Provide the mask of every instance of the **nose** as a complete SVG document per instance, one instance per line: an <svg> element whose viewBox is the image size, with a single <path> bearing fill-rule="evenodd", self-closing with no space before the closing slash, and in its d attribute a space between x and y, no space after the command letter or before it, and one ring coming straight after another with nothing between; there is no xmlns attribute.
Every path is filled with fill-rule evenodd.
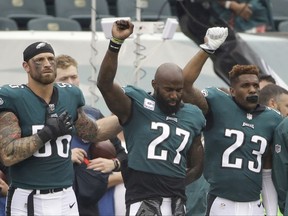
<svg viewBox="0 0 288 216"><path fill-rule="evenodd" d="M249 92L254 94L255 93L259 91L259 88L255 87L256 86L251 85L249 89Z"/></svg>
<svg viewBox="0 0 288 216"><path fill-rule="evenodd" d="M171 91L170 94L170 98L173 99L177 99L178 97L177 91L173 90L175 91Z"/></svg>

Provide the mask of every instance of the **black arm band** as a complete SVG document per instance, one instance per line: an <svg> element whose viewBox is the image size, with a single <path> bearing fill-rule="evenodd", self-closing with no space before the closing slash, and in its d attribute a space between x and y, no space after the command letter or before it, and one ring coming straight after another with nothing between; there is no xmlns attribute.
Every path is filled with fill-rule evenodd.
<svg viewBox="0 0 288 216"><path fill-rule="evenodd" d="M120 50L122 44L120 44L116 43L111 40L110 41L109 46L109 50L113 52L118 53Z"/></svg>
<svg viewBox="0 0 288 216"><path fill-rule="evenodd" d="M113 52L118 53L120 50L122 43L123 45L124 40L113 37L110 39L109 48L109 50Z"/></svg>
<svg viewBox="0 0 288 216"><path fill-rule="evenodd" d="M215 50L213 50L203 49L201 46L200 48L208 54L210 55L215 53Z"/></svg>

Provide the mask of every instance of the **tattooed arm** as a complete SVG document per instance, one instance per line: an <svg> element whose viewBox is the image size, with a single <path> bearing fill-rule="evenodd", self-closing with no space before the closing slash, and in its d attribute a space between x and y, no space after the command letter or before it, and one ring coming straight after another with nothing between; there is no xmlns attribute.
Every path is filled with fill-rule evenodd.
<svg viewBox="0 0 288 216"><path fill-rule="evenodd" d="M78 110L78 118L76 122L75 123L75 127L77 131L77 136L78 136L85 140L95 143L95 142L104 141L108 139L115 138L117 135L122 129L122 128L119 123L117 116L113 115L111 116L105 117L96 121L88 117L84 112L82 108L81 108L79 109Z"/></svg>
<svg viewBox="0 0 288 216"><path fill-rule="evenodd" d="M27 137L21 138L21 129L19 125L19 122L15 114L11 112L1 112L0 115L0 154L2 162L5 166L10 166L19 162L31 156L45 144L41 140L37 134Z"/></svg>

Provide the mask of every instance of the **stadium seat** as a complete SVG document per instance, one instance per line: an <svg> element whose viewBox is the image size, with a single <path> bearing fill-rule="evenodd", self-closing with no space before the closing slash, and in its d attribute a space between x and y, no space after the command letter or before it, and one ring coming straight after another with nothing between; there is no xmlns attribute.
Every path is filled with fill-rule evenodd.
<svg viewBox="0 0 288 216"><path fill-rule="evenodd" d="M26 28L26 24L30 19L48 16L47 14L46 7L44 0L1 0L0 3L0 17L5 17L13 19L16 21L19 28Z"/></svg>
<svg viewBox="0 0 288 216"><path fill-rule="evenodd" d="M80 24L82 27L82 29L90 28L91 20L91 7L92 5L91 0L55 0L55 16L58 17L62 17L77 20ZM106 0L97 0L96 3L96 19L99 19L107 17L112 17L114 16L110 14L108 4Z"/></svg>
<svg viewBox="0 0 288 216"><path fill-rule="evenodd" d="M146 8L141 9L141 21L163 21L170 17L173 17L171 8L170 4L168 0L152 0L148 1L148 7ZM126 0L118 0L117 3L117 13L119 17L131 17L131 20L136 20L136 1Z"/></svg>
<svg viewBox="0 0 288 216"><path fill-rule="evenodd" d="M77 21L70 19L66 18L54 17L49 17L47 18L43 18L31 19L27 24L27 30L44 31L82 31L82 29L80 25Z"/></svg>
<svg viewBox="0 0 288 216"><path fill-rule="evenodd" d="M281 32L288 32L288 20L284 21L281 21L278 26L278 31Z"/></svg>
<svg viewBox="0 0 288 216"><path fill-rule="evenodd" d="M53 16L55 16L54 3L55 0L44 0L46 5L47 10L47 14Z"/></svg>
<svg viewBox="0 0 288 216"><path fill-rule="evenodd" d="M0 31L3 31L18 30L18 27L16 21L13 20L9 18L1 17L0 18Z"/></svg>

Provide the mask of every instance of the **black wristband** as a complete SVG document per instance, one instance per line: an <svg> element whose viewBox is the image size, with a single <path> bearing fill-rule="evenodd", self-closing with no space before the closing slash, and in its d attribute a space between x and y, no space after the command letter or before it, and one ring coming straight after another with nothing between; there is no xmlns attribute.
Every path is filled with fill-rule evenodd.
<svg viewBox="0 0 288 216"><path fill-rule="evenodd" d="M114 42L111 40L110 41L109 46L109 50L115 53L118 53L120 50L122 44L118 44Z"/></svg>
<svg viewBox="0 0 288 216"><path fill-rule="evenodd" d="M201 47L200 47L203 51L210 55L215 53L215 50L211 50L205 49Z"/></svg>
<svg viewBox="0 0 288 216"><path fill-rule="evenodd" d="M113 52L118 53L120 50L122 43L123 45L124 40L119 39L112 37L110 40L109 46L109 50Z"/></svg>

